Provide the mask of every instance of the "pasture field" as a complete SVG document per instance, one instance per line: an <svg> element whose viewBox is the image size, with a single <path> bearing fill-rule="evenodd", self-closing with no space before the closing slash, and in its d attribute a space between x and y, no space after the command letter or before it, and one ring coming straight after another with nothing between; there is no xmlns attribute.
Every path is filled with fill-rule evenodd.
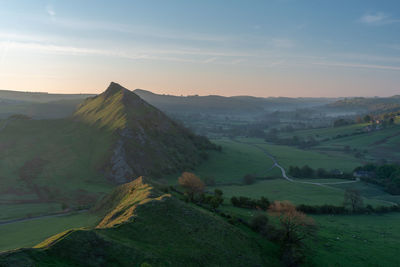
<svg viewBox="0 0 400 267"><path fill-rule="evenodd" d="M351 172L354 168L363 164L362 160L355 157L349 153L346 153L337 151L309 149L305 150L293 146L277 145L265 142L264 140L255 138L237 138L236 140L242 144L254 145L264 149L270 154L275 157L281 166L288 169L291 166L299 166L308 165L313 168L324 168L328 170L338 169Z"/></svg>
<svg viewBox="0 0 400 267"><path fill-rule="evenodd" d="M76 228L93 226L98 223L99 217L89 213L78 213L69 215L57 217L47 217L33 220L17 222L10 224L0 225L0 252L2 251L25 247L31 247L54 235L69 229Z"/></svg>
<svg viewBox="0 0 400 267"><path fill-rule="evenodd" d="M344 134L351 134L358 131L362 130L365 127L369 125L369 123L362 123L360 124L356 124L348 125L340 127L328 127L313 129L298 130L291 132L282 132L278 134L282 138L290 138L294 136L297 136L303 138L312 137L319 141L320 141L326 138L331 138L336 136L339 134L343 135Z"/></svg>
<svg viewBox="0 0 400 267"><path fill-rule="evenodd" d="M398 254L400 243L400 225L397 223L400 219L400 213L390 213L381 215L372 214L368 215L310 215L314 220L317 227L316 236L306 242L307 257L304 266L368 266L400 266L400 260ZM262 213L269 214L265 212L238 208L226 203L221 206L221 210L233 214L249 222L256 215ZM275 218L269 217L272 223L276 222Z"/></svg>
<svg viewBox="0 0 400 267"><path fill-rule="evenodd" d="M312 216L318 225L318 234L315 240L309 240L308 247L311 248L308 261L310 265L329 266L400 266L400 258L398 257L400 242L400 225L397 223L400 219L400 213L390 213L382 215L353 215L349 216L343 215L338 215L332 216L324 215Z"/></svg>
<svg viewBox="0 0 400 267"><path fill-rule="evenodd" d="M39 216L45 214L49 214L58 212L62 211L61 204L57 203L26 203L22 204L0 204L0 222L5 221L21 218Z"/></svg>
<svg viewBox="0 0 400 267"><path fill-rule="evenodd" d="M339 205L343 204L344 191L348 188L358 188L364 198L364 202L373 206L383 206L393 204L388 202L398 202L399 198L386 193L379 186L359 182L346 184L322 186L299 183L292 183L282 178L280 170L276 167L271 170L272 161L259 147L266 149L287 170L290 165L299 166L308 165L314 168L339 169L350 172L356 167L363 163L350 156L346 157L329 154L323 154L315 151L303 150L292 147L273 145L264 143L259 139L242 138L235 141L228 139L219 139L213 141L223 147L223 153L213 152L207 161L194 170L195 174L201 177L214 177L217 183L216 187L209 187L209 191L215 188L222 189L228 202L232 196L245 196L253 198L264 196L272 200L289 200L296 204L322 205L326 204ZM253 185L243 185L242 179L245 174L255 174L275 178L268 180L259 180ZM308 182L327 183L349 181L338 179L296 179L300 182ZM176 184L179 174L170 177L170 182Z"/></svg>
<svg viewBox="0 0 400 267"><path fill-rule="evenodd" d="M293 183L282 178L271 180L259 181L251 185L241 185L219 186L214 187L224 191L225 203L229 203L232 196L244 196L257 199L263 196L268 198L270 201L279 200L279 201L288 200L297 205L303 204L312 205L322 205L327 204L339 206L343 204L344 198L344 190L329 186L321 186L310 184ZM364 204L369 204L373 206L385 206L389 204L384 201L381 201L377 199L370 198L364 195ZM353 184L348 184L349 188L353 186ZM209 189L215 189L213 187ZM384 194L386 195L391 196L388 194Z"/></svg>
<svg viewBox="0 0 400 267"><path fill-rule="evenodd" d="M345 190L348 188L357 189L360 193L362 195L370 199L378 199L384 202L385 201L400 204L400 195L392 195L384 191L382 187L369 183L362 182L358 182L358 183L347 184L343 184L331 185L334 187Z"/></svg>
<svg viewBox="0 0 400 267"><path fill-rule="evenodd" d="M400 152L397 148L400 144L400 126L396 120L396 124L387 128L370 132L354 135L351 134L362 131L368 124L366 123L350 125L339 127L333 127L314 129L300 130L287 133L280 133L279 137L289 138L296 136L304 138L313 137L321 143L311 149L313 150L322 153L334 154L335 152L342 155L346 155L354 157L357 151L364 153L363 158L364 161L374 161L379 160L396 161L400 161ZM344 137L334 138L341 134ZM344 149L348 147L347 151Z"/></svg>
<svg viewBox="0 0 400 267"><path fill-rule="evenodd" d="M243 178L247 174L253 174L259 176L264 176L268 174L267 170L271 168L273 162L270 158L266 157L264 153L258 149L249 145L235 142L229 139L216 139L211 142L222 146L222 152L210 151L209 154L209 159L197 167L193 172L201 178L209 177L213 177L217 183L241 183ZM167 176L168 181L173 184L177 183L177 178L180 174ZM279 173L274 170L275 175Z"/></svg>
<svg viewBox="0 0 400 267"><path fill-rule="evenodd" d="M276 158L280 165L286 169L287 169L291 166L301 166L308 165L315 169L320 168L324 168L328 170L337 169L350 172L356 167L362 165L362 161L356 158L351 155L347 155L343 153L333 153L320 151L308 150L304 150L289 146L277 145L269 144L265 143L261 143L256 145L265 149L272 155Z"/></svg>

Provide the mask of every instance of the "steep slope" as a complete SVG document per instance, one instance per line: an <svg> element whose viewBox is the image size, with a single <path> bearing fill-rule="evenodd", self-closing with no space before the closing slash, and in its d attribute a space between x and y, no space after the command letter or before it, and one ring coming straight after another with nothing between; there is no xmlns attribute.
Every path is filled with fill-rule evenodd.
<svg viewBox="0 0 400 267"><path fill-rule="evenodd" d="M160 111L143 100L134 93L115 83L111 83L105 92L97 96L87 99L74 114L74 118L104 130L113 132L118 136L118 140L113 149L113 154L107 170L110 179L118 183L128 182L132 176L136 176L151 174L156 176L161 174L170 173L191 168L205 157L204 149L211 149L215 147L205 138L197 136L170 119Z"/></svg>
<svg viewBox="0 0 400 267"><path fill-rule="evenodd" d="M83 229L66 231L45 241L32 249L24 249L0 254L0 266L50 266L140 266L144 261L154 266L272 266L277 265L277 247L267 241L260 239L252 233L244 231L226 222L218 216L196 207L191 206L157 189L157 185L144 178L139 178L129 183L122 185L100 203L96 209L97 213L106 213L103 219L95 229Z"/></svg>

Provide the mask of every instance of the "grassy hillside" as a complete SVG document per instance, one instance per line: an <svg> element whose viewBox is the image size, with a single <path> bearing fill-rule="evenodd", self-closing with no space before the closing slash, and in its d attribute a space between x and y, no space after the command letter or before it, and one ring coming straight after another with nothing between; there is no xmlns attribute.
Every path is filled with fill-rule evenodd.
<svg viewBox="0 0 400 267"><path fill-rule="evenodd" d="M167 194L162 193L152 184L140 178L119 188L104 202L96 209L99 213L110 211L104 218L108 218L117 224L104 224L104 220L94 229L86 229L67 231L45 241L34 248L0 254L0 265L4 266L40 264L42 266L56 265L61 266L73 265L78 266L93 266L114 264L121 266L138 266L145 262L157 266L216 266L220 265L233 266L275 266L279 264L276 257L278 251L276 246L252 233L240 229L229 224L218 216L202 209L184 203Z"/></svg>
<svg viewBox="0 0 400 267"><path fill-rule="evenodd" d="M58 203L58 212L62 203L74 206L86 205L93 202L101 195L110 190L110 185L103 173L104 163L110 153L110 148L115 140L110 133L93 128L81 123L68 120L30 120L21 118L3 122L4 127L0 132L0 205L4 211L5 205L14 205L11 211L21 210L18 215L25 218L23 210L25 209L25 214L35 215L35 209L29 208L35 203L44 207L50 203ZM16 205L21 205L17 209ZM36 210L40 210L39 206Z"/></svg>
<svg viewBox="0 0 400 267"><path fill-rule="evenodd" d="M160 111L143 100L134 93L115 83L111 83L108 89L103 93L95 97L87 99L74 114L74 118L94 127L114 132L118 137L118 142L111 161L108 172L110 177L118 183L129 181L131 176L150 175L158 176L165 174L192 168L203 160L207 156L205 150L216 148L205 138L195 135L169 118Z"/></svg>

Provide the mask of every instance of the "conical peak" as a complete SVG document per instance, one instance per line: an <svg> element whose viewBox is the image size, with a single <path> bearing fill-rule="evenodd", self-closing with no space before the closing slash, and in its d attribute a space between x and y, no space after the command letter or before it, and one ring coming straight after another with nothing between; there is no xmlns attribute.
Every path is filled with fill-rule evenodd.
<svg viewBox="0 0 400 267"><path fill-rule="evenodd" d="M115 95L116 94L120 92L128 91L130 91L119 84L114 82L111 82L110 84L104 93L103 93L106 97Z"/></svg>

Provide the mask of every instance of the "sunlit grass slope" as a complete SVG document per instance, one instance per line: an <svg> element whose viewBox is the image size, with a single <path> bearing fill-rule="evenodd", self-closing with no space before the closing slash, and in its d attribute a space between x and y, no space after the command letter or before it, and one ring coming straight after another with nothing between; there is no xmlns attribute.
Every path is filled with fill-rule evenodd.
<svg viewBox="0 0 400 267"><path fill-rule="evenodd" d="M22 264L38 264L42 266L55 265L72 265L76 266L99 265L139 266L145 262L158 266L278 266L278 248L271 243L259 237L254 234L231 225L217 215L183 202L167 194L160 192L155 184L140 178L130 183L123 185L101 203L96 210L99 214L109 211L97 228L93 229L67 231L40 244L37 248L21 250L0 255L0 265L10 266L15 263Z"/></svg>

